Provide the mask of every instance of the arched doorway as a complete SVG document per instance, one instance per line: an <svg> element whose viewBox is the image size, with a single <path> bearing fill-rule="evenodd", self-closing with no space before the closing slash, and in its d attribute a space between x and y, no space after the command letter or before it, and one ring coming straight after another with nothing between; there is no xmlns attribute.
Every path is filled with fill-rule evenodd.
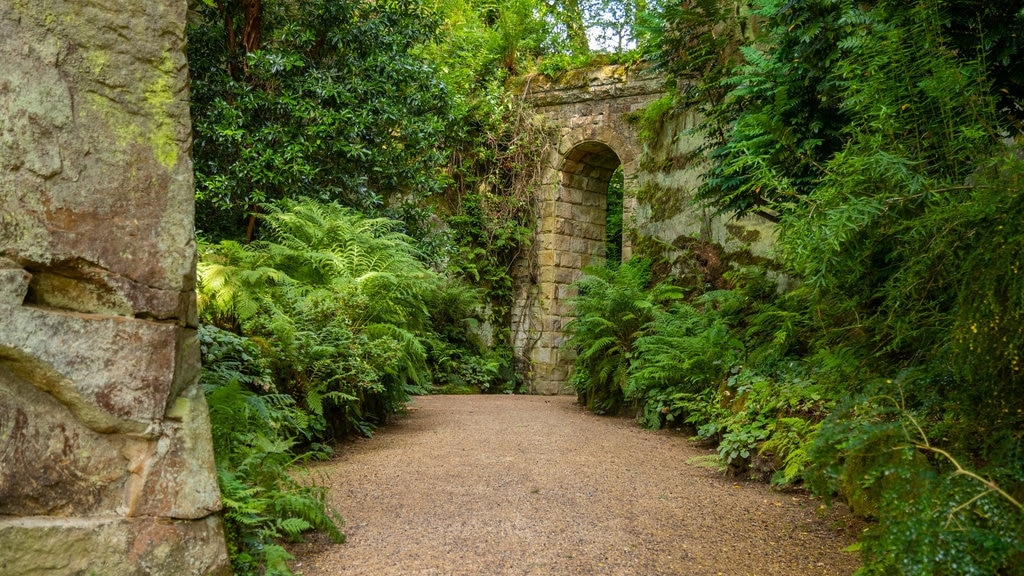
<svg viewBox="0 0 1024 576"><path fill-rule="evenodd" d="M572 352L561 348L564 338L564 326L573 318L569 300L574 294L572 283L581 277L583 268L606 256L609 184L621 164L619 156L608 144L597 141L583 141L571 148L563 157L557 169L557 185L552 187L553 194L542 201L538 236L538 324L534 328L536 340L530 355L533 367L532 392L546 394L571 392L566 379L573 356ZM621 221L622 204L614 207ZM625 252L620 245L619 253Z"/></svg>

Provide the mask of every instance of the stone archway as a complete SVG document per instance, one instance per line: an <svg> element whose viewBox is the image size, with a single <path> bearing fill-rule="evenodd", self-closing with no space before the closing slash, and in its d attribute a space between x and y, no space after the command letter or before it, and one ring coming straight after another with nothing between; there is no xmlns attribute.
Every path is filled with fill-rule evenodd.
<svg viewBox="0 0 1024 576"><path fill-rule="evenodd" d="M629 227L636 202L631 183L635 180L641 145L638 132L628 116L664 94L664 80L656 76L637 75L620 66L610 66L557 81L533 79L525 97L544 118L559 129L535 200L538 222L533 250L519 270L512 326L514 344L531 392L541 394L570 393L568 378L573 352L562 347L565 326L572 318L569 300L574 294L571 285L594 259L604 257L608 186L613 173L621 166L627 184L622 206L624 229ZM631 249L625 229L621 256L628 259Z"/></svg>
<svg viewBox="0 0 1024 576"><path fill-rule="evenodd" d="M537 256L542 300L539 307L541 334L532 356L534 367L534 391L541 393L562 393L568 374L568 367L573 357L572 351L563 349L563 329L573 317L569 301L575 294L571 284L581 276L584 268L605 256L607 196L611 176L621 164L618 154L605 143L591 140L576 145L565 156L558 170L558 183L555 194L544 200L539 222Z"/></svg>

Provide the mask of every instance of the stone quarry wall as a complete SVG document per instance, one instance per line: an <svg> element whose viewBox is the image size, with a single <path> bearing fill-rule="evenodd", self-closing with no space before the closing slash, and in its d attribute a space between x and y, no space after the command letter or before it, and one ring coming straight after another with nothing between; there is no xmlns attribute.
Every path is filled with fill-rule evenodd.
<svg viewBox="0 0 1024 576"><path fill-rule="evenodd" d="M186 0L5 0L0 6L0 182L0 574L197 575L230 573L221 523L207 407L198 383L199 363L194 287L193 193L185 49Z"/></svg>
<svg viewBox="0 0 1024 576"><path fill-rule="evenodd" d="M740 260L771 257L774 235L771 223L757 216L737 221L712 217L710 211L691 202L700 181L700 169L692 160L701 141L686 133L697 118L686 110L671 115L659 125L646 128L652 135L641 143L638 118L643 109L667 94L665 78L645 70L616 65L571 72L554 79L538 76L525 78L520 89L524 98L551 128L552 144L534 200L538 224L531 252L519 262L516 272L516 294L512 318L513 343L530 391L539 394L571 393L568 378L574 351L564 348L564 326L573 317L569 300L574 294L571 285L593 259L603 257L607 192L611 174L621 165L625 177L623 258L629 258L635 244L652 241L666 249L668 260L692 250L695 245L713 245L720 257L740 256Z"/></svg>

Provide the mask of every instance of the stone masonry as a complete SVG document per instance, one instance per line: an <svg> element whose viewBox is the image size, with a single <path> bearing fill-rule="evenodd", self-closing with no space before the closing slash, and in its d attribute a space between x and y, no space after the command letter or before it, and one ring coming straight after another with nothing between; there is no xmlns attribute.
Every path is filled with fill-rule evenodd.
<svg viewBox="0 0 1024 576"><path fill-rule="evenodd" d="M207 406L198 382L199 362L194 286L193 194L185 48L186 0L5 0L0 5L0 191L0 574L7 576L48 575L201 575L230 573L222 528Z"/></svg>
<svg viewBox="0 0 1024 576"><path fill-rule="evenodd" d="M573 353L563 347L563 328L572 317L568 300L573 294L571 285L594 258L603 258L608 184L614 171L621 165L627 184L624 206L624 222L628 222L635 207L635 198L628 183L636 179L641 146L636 128L628 117L665 93L664 78L637 74L622 66L609 66L593 70L571 72L564 78L553 80L538 76L527 79L523 96L546 121L555 126L554 141L534 204L539 216L531 262L524 262L518 276L512 331L517 354L528 365L527 374L531 392L542 394L568 393L567 377ZM623 257L628 257L631 249L624 233Z"/></svg>
<svg viewBox="0 0 1024 576"><path fill-rule="evenodd" d="M631 256L631 238L653 238L668 247L686 247L694 242L714 243L727 253L758 257L770 256L774 239L771 223L757 216L738 221L712 217L708 209L692 204L693 193L700 184L700 168L691 161L701 142L687 132L697 119L685 110L664 121L647 142L642 143L632 116L667 93L665 78L647 71L620 66L607 66L595 69L574 71L554 79L538 76L526 77L521 88L523 97L552 129L552 144L534 200L538 223L531 253L520 261L516 274L516 296L511 327L517 356L532 393L547 394L571 393L568 378L574 352L564 347L564 326L573 318L569 299L574 295L571 285L593 259L603 257L608 181L620 164L625 177L623 258Z"/></svg>

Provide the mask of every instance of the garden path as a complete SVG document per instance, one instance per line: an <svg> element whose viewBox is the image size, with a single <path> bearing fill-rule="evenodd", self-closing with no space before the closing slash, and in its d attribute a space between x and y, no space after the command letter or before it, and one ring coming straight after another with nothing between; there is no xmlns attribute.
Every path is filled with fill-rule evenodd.
<svg viewBox="0 0 1024 576"><path fill-rule="evenodd" d="M837 511L820 508L820 503L800 491L780 492L758 483L740 481L686 460L709 453L678 432L642 430L628 419L595 416L584 411L570 396L424 396L415 399L408 413L370 439L361 439L342 446L336 458L313 469L330 488L331 501L346 519L347 544L333 545L320 537L292 547L294 572L305 576L376 575L610 575L765 576L850 575L857 566L855 554L840 551L853 542L856 524Z"/></svg>

